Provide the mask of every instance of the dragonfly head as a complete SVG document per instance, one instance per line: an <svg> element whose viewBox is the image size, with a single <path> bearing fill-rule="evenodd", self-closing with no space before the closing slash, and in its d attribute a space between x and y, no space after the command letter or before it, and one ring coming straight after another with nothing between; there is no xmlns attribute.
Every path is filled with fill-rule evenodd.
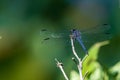
<svg viewBox="0 0 120 80"><path fill-rule="evenodd" d="M75 29L71 29L71 33L77 30Z"/></svg>
<svg viewBox="0 0 120 80"><path fill-rule="evenodd" d="M102 24L105 25L109 25L106 23Z"/></svg>
<svg viewBox="0 0 120 80"><path fill-rule="evenodd" d="M43 29L40 31L47 31L47 29Z"/></svg>

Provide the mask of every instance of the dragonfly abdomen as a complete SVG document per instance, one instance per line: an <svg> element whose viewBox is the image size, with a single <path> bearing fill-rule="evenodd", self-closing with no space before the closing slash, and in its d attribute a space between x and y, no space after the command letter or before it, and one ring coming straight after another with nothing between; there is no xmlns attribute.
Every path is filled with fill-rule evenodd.
<svg viewBox="0 0 120 80"><path fill-rule="evenodd" d="M83 49L86 54L88 54L88 52L84 44L83 43L82 39L78 37L76 39L79 43Z"/></svg>

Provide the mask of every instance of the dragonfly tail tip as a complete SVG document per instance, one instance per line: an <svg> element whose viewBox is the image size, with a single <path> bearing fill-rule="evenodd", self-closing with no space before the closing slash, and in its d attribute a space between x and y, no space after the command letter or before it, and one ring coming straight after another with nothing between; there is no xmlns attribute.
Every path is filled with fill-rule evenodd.
<svg viewBox="0 0 120 80"><path fill-rule="evenodd" d="M89 55L88 51L87 53L86 51L86 55Z"/></svg>

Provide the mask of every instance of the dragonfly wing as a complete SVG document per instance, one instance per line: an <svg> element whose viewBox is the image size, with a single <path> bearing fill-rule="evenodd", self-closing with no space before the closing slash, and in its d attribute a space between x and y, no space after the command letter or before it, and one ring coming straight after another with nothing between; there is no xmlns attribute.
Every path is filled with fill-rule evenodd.
<svg viewBox="0 0 120 80"><path fill-rule="evenodd" d="M82 32L82 35L81 33L83 41L88 42L98 42L108 40L112 38L112 33L110 33L111 31L111 26L109 25L106 25L102 26L98 26L93 29L86 31L87 32Z"/></svg>
<svg viewBox="0 0 120 80"><path fill-rule="evenodd" d="M105 24L101 24L103 25L99 25L89 28L88 28L84 30L79 30L83 33L81 34L92 34L90 33L94 34L99 33L104 33L108 32L111 28L111 25Z"/></svg>
<svg viewBox="0 0 120 80"><path fill-rule="evenodd" d="M41 30L40 33L40 35L43 35L50 38L54 38L57 39L62 38L63 39L64 38L65 39L69 37L69 33L70 34L68 30L61 30L63 31L60 30L56 31L44 30L45 31Z"/></svg>

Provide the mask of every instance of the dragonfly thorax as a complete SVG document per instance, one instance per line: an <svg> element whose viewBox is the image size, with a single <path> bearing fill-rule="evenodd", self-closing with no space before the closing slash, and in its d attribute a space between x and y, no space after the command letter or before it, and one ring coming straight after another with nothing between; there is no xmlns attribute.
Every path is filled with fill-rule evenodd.
<svg viewBox="0 0 120 80"><path fill-rule="evenodd" d="M76 29L73 29L72 28L71 33L74 38L82 36L80 34L80 31Z"/></svg>

